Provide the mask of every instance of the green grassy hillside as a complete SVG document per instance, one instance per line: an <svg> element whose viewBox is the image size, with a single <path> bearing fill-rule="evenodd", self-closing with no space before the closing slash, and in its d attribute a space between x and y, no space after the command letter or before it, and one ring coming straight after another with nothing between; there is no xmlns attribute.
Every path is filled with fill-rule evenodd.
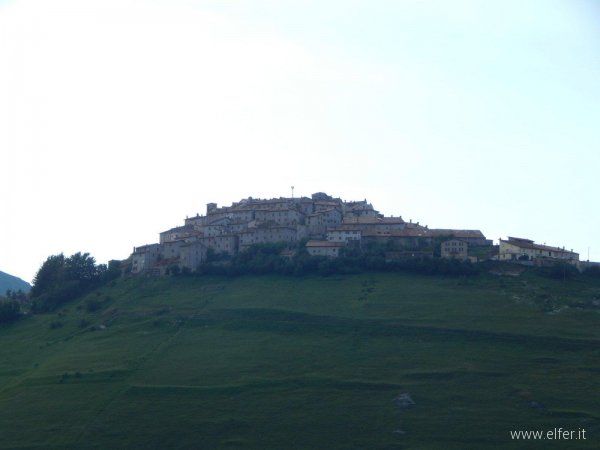
<svg viewBox="0 0 600 450"><path fill-rule="evenodd" d="M99 289L54 314L29 317L0 329L0 449L111 449L403 449L599 448L600 432L600 282L538 280L532 273L516 277L482 276L476 279L439 278L392 274L365 274L346 276L296 278L278 277L127 279ZM509 430L554 430L586 430L586 440L512 442Z"/></svg>

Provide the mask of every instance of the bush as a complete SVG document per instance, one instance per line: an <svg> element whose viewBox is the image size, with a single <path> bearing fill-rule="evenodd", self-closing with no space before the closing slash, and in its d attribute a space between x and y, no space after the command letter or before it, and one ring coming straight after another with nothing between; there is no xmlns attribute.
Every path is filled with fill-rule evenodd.
<svg viewBox="0 0 600 450"><path fill-rule="evenodd" d="M56 329L60 328L64 326L64 323L60 321L54 321L50 323L49 326L50 329Z"/></svg>
<svg viewBox="0 0 600 450"><path fill-rule="evenodd" d="M583 272L585 274L584 275L595 278L600 278L600 266L593 266L589 267Z"/></svg>
<svg viewBox="0 0 600 450"><path fill-rule="evenodd" d="M201 275L220 275L235 276L247 274L262 274L275 273L285 275L303 276L309 274L319 274L325 276L336 274L345 274L356 273L367 270L382 271L403 271L431 275L462 276L471 276L479 273L479 267L468 261L462 261L454 259L430 258L409 258L387 262L385 256L386 246L370 245L367 250L362 252L356 248L345 249L339 258L329 258L322 256L311 256L304 248L300 248L292 259L281 257L281 251L286 248L284 244L278 244L258 244L250 247L227 262L209 263L204 264L199 267L197 273Z"/></svg>
<svg viewBox="0 0 600 450"><path fill-rule="evenodd" d="M95 312L100 310L107 306L108 302L109 304L112 299L110 295L105 295L102 299L98 298L103 294L100 292L96 292L96 297L88 298L85 302L85 307L86 311L91 312Z"/></svg>
<svg viewBox="0 0 600 450"><path fill-rule="evenodd" d="M103 302L97 299L88 299L85 303L85 307L86 311L91 312L95 312L101 309L103 305Z"/></svg>
<svg viewBox="0 0 600 450"><path fill-rule="evenodd" d="M549 278L560 280L572 279L578 275L577 269L571 264L564 262L560 262L550 267L545 267L538 269L538 273Z"/></svg>
<svg viewBox="0 0 600 450"><path fill-rule="evenodd" d="M169 274L173 276L179 276L181 272L181 270L179 266L175 264L170 266L167 269L167 274Z"/></svg>
<svg viewBox="0 0 600 450"><path fill-rule="evenodd" d="M2 300L0 303L0 324L10 323L15 321L21 317L21 311L19 302L14 300Z"/></svg>

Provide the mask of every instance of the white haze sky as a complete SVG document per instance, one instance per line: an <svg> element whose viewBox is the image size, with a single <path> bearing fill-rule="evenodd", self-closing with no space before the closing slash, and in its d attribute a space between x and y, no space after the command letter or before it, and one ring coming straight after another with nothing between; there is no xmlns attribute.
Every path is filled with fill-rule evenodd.
<svg viewBox="0 0 600 450"><path fill-rule="evenodd" d="M600 260L600 3L594 0L462 1L293 0L169 1L0 0L0 269L31 281L40 264L51 254L88 251L100 262L128 257L134 246L158 241L158 232L182 224L185 217L205 212L205 203L229 204L242 198L289 196L291 184L299 196L321 191L350 200L367 199L385 215L401 215L432 227L481 229L488 238L519 236L579 251L583 259Z"/></svg>

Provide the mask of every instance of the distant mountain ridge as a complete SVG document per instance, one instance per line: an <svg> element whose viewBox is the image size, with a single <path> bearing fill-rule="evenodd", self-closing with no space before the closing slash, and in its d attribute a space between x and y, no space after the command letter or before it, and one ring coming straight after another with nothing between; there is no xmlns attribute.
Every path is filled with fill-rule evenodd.
<svg viewBox="0 0 600 450"><path fill-rule="evenodd" d="M27 292L31 289L31 285L25 281L15 276L8 274L4 272L0 271L0 296L3 296L7 290L11 290L15 291L22 290L23 292Z"/></svg>

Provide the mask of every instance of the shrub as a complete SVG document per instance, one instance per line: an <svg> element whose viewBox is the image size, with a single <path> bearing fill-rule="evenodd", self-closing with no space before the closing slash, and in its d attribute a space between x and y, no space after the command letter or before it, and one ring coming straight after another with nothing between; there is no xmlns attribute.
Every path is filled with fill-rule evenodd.
<svg viewBox="0 0 600 450"><path fill-rule="evenodd" d="M564 262L559 262L550 267L545 267L538 269L538 273L549 278L560 280L572 279L578 275L577 269L571 264Z"/></svg>
<svg viewBox="0 0 600 450"><path fill-rule="evenodd" d="M54 321L50 323L49 326L50 329L56 329L60 328L64 326L64 323L60 321Z"/></svg>
<svg viewBox="0 0 600 450"><path fill-rule="evenodd" d="M0 302L0 324L6 323L10 323L15 321L21 317L21 311L19 302L14 300L4 300Z"/></svg>
<svg viewBox="0 0 600 450"><path fill-rule="evenodd" d="M85 303L85 305L86 311L91 312L95 312L101 309L103 305L102 301L101 301L97 299L88 299Z"/></svg>
<svg viewBox="0 0 600 450"><path fill-rule="evenodd" d="M281 257L281 251L286 248L283 243L274 244L256 244L241 252L229 261L222 261L215 263L207 262L198 268L197 273L201 275L219 275L236 276L246 274L261 274L274 273L286 275L302 276L309 274L320 274L324 276L335 274L344 274L357 273L364 270L385 271L405 271L430 275L467 276L479 274L479 268L469 261L465 261L436 258L408 258L390 262L386 261L384 254L386 247L381 245L370 245L362 252L357 248L344 249L339 258L329 258L322 256L310 256L304 247L299 249L292 259Z"/></svg>

